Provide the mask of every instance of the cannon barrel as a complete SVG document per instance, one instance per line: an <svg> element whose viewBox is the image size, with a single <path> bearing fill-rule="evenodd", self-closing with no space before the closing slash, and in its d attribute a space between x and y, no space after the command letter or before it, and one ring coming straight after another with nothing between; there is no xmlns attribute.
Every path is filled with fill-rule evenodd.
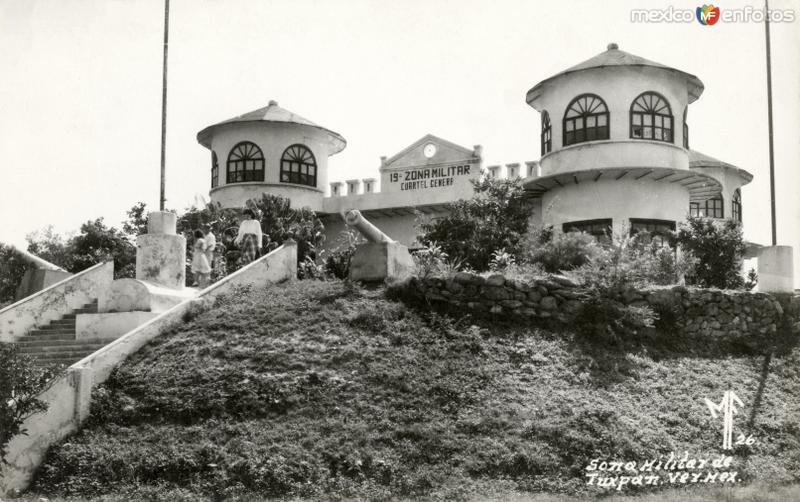
<svg viewBox="0 0 800 502"><path fill-rule="evenodd" d="M360 211L356 210L351 210L343 217L348 226L353 227L369 242L395 242L393 240L361 215Z"/></svg>
<svg viewBox="0 0 800 502"><path fill-rule="evenodd" d="M11 245L18 254L27 262L37 269L44 270L51 270L55 271L68 272L61 268L31 253L16 246Z"/></svg>

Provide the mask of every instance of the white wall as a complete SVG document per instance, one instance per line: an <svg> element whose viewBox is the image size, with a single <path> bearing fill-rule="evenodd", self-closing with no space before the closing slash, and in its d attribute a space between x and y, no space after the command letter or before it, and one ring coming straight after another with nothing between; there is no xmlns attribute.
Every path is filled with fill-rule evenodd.
<svg viewBox="0 0 800 502"><path fill-rule="evenodd" d="M609 218L613 219L613 231L621 231L630 218L658 219L679 222L685 219L689 209L689 191L678 183L666 183L645 179L638 179L602 180L595 182L583 182L577 185L571 184L545 193L542 198L542 221L545 226L552 225L559 231L563 223L575 221Z"/></svg>

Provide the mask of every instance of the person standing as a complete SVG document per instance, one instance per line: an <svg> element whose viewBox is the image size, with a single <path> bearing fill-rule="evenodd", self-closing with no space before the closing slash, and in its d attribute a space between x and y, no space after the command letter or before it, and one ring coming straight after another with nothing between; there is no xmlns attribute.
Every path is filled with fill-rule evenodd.
<svg viewBox="0 0 800 502"><path fill-rule="evenodd" d="M253 211L246 208L243 212L243 220L240 224L237 237L233 242L240 247L241 253L241 264L245 265L255 260L260 255L260 251L262 244L262 232L260 222L256 220Z"/></svg>
<svg viewBox="0 0 800 502"><path fill-rule="evenodd" d="M191 270L195 276L197 284L200 289L204 289L208 286L211 269L205 253L206 249L206 245L203 232L199 229L194 232L195 241L193 247L193 254L191 266Z"/></svg>
<svg viewBox="0 0 800 502"><path fill-rule="evenodd" d="M209 224L205 224L201 227L205 235L204 239L206 248L205 252L209 265L213 271L214 268L214 260L217 241L215 235L213 234L211 226Z"/></svg>

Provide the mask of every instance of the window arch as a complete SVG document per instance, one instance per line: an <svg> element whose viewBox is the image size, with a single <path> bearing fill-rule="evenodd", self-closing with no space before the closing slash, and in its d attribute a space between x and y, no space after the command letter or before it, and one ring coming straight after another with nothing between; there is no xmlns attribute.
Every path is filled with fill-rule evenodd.
<svg viewBox="0 0 800 502"><path fill-rule="evenodd" d="M316 187L317 175L317 164L313 153L305 146L301 144L295 144L288 147L284 152L281 159L280 180L281 182L298 184Z"/></svg>
<svg viewBox="0 0 800 502"><path fill-rule="evenodd" d="M226 183L232 183L256 181L264 181L264 167L265 163L263 154L260 148L252 142L244 141L235 145L228 156L227 165Z"/></svg>
<svg viewBox="0 0 800 502"><path fill-rule="evenodd" d="M670 105L664 97L657 93L649 91L638 96L631 105L630 112L630 137L634 139L645 139L673 143L673 117Z"/></svg>
<svg viewBox="0 0 800 502"><path fill-rule="evenodd" d="M214 188L218 186L218 159L216 153L212 150L212 157L211 180L211 188Z"/></svg>
<svg viewBox="0 0 800 502"><path fill-rule="evenodd" d="M690 202L690 215L694 217L724 218L724 202L722 196L717 196L717 197L701 202Z"/></svg>
<svg viewBox="0 0 800 502"><path fill-rule="evenodd" d="M732 216L734 220L740 223L742 222L742 209L741 192L738 188L733 192L732 203Z"/></svg>
<svg viewBox="0 0 800 502"><path fill-rule="evenodd" d="M541 118L541 154L542 156L548 153L552 150L552 137L551 124L549 114L547 111L543 111Z"/></svg>
<svg viewBox="0 0 800 502"><path fill-rule="evenodd" d="M575 98L568 106L563 119L563 146L589 141L609 139L609 113L606 104L599 96L592 94L584 94Z"/></svg>
<svg viewBox="0 0 800 502"><path fill-rule="evenodd" d="M685 149L689 149L689 128L687 120L688 110L688 104L684 110L683 119L683 145Z"/></svg>

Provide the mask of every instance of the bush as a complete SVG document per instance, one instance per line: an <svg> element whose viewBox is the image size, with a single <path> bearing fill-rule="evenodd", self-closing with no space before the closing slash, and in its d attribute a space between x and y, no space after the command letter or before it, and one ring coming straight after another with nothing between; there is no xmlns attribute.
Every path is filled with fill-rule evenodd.
<svg viewBox="0 0 800 502"><path fill-rule="evenodd" d="M526 196L519 180L500 180L492 178L486 178L480 181L473 181L475 196L468 200L461 200L448 204L449 214L445 217L419 223L421 233L419 240L425 247L436 243L449 257L477 271L487 271L495 251L503 250L514 256L519 256L522 240L527 231L532 205L531 199Z"/></svg>
<svg viewBox="0 0 800 502"><path fill-rule="evenodd" d="M681 223L677 232L677 241L683 250L690 252L697 260L697 264L686 277L687 283L701 287L714 287L724 289L739 289L744 287L745 281L741 274L742 263L745 247L740 223L730 220L718 221L708 218L690 216L685 223Z"/></svg>
<svg viewBox="0 0 800 502"><path fill-rule="evenodd" d="M324 267L327 274L339 279L346 279L349 275L350 263L355 252L357 245L364 240L358 232L352 229L342 230L339 236L336 247L325 257L325 263Z"/></svg>
<svg viewBox="0 0 800 502"><path fill-rule="evenodd" d="M582 232L570 232L550 236L549 233L534 234L526 240L525 262L540 264L545 271L553 273L572 270L587 264L598 252L599 247L594 237Z"/></svg>
<svg viewBox="0 0 800 502"><path fill-rule="evenodd" d="M418 278L423 279L436 276L447 276L459 270L461 264L457 261L448 261L448 255L435 241L428 246L416 251L412 256L415 264L415 274Z"/></svg>
<svg viewBox="0 0 800 502"><path fill-rule="evenodd" d="M0 343L0 458L5 462L6 449L13 436L26 433L22 425L27 418L36 413L46 411L48 405L37 398L38 394L47 388L49 384L57 374L56 368L43 368L36 365L31 357L18 352L18 348L15 344Z"/></svg>

